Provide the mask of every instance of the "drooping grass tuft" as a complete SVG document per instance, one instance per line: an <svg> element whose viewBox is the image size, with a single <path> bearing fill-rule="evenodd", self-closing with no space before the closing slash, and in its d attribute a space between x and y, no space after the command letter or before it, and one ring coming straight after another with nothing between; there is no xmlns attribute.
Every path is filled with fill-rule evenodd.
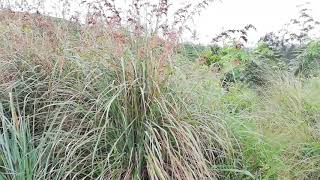
<svg viewBox="0 0 320 180"><path fill-rule="evenodd" d="M0 101L3 105L3 119L2 130L10 135L3 140L7 143L3 148L7 148L1 162L1 170L6 178L19 179L23 177L30 179L45 179L49 178L62 179L83 178L92 179L213 179L218 177L220 172L214 168L215 164L223 163L228 153L228 146L225 146L219 136L225 132L211 124L212 116L191 111L185 104L181 95L174 92L168 80L172 71L171 67L174 50L174 44L159 37L138 37L124 31L116 34L96 25L95 29L89 29L80 37L76 39L67 38L66 42L53 49L35 49L26 47L13 51L9 51L1 57L0 62L1 67L5 67L1 76L0 92L1 96ZM35 44L41 44L37 38L28 39L36 34L30 34L22 35L22 41L28 40ZM14 152L16 157L21 157L21 165L10 161L10 157ZM78 49L82 42L88 45L86 49ZM14 39L2 37L13 44ZM90 39L92 36L105 38ZM31 32L38 30L31 28ZM70 42L74 46L67 46ZM20 144L29 145L24 147ZM95 30L101 28L99 32ZM57 25L56 29L61 28ZM16 129L21 126L20 130Z"/></svg>

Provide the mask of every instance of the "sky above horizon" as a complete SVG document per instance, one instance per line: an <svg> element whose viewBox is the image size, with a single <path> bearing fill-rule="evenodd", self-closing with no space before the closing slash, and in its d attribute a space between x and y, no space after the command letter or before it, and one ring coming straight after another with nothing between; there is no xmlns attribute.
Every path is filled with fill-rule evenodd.
<svg viewBox="0 0 320 180"><path fill-rule="evenodd" d="M307 2L311 3L307 6L312 10L312 14L316 20L320 20L320 0L223 0L220 2L216 2L212 4L205 10L202 13L194 22L194 26L199 38L198 42L205 43L205 44L210 43L212 38L218 33L224 30L236 28L241 28L248 24L253 24L258 30L249 34L249 44L254 44L260 37L269 32L279 30L293 18L297 16L300 9L296 6Z"/></svg>

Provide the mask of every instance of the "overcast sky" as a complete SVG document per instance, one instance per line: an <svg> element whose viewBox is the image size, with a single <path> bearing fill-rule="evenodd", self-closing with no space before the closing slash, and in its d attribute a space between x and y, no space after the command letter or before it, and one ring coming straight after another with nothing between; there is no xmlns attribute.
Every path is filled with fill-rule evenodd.
<svg viewBox="0 0 320 180"><path fill-rule="evenodd" d="M209 43L214 35L224 29L241 28L248 23L252 24L257 27L257 32L251 33L249 39L252 42L257 41L259 37L268 32L279 30L285 23L289 22L291 18L296 17L299 10L298 5L306 2L310 2L309 6L312 10L314 17L318 20L320 20L320 0L221 0L223 1L214 3L198 17L195 23L196 30L198 31L199 41L203 43Z"/></svg>

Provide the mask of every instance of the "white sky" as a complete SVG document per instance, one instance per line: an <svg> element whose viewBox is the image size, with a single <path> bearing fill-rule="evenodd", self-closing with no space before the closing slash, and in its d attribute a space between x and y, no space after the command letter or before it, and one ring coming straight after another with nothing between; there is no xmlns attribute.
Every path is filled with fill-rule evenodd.
<svg viewBox="0 0 320 180"><path fill-rule="evenodd" d="M241 28L245 25L252 24L257 28L257 32L251 33L249 39L252 43L256 41L267 32L276 31L280 29L284 24L289 22L291 18L293 18L297 16L299 9L295 6L305 3L306 1L311 3L309 7L310 7L316 20L320 20L320 0L221 0L223 1L214 3L197 18L195 25L200 42L205 43L209 43L214 35L220 32L224 29Z"/></svg>

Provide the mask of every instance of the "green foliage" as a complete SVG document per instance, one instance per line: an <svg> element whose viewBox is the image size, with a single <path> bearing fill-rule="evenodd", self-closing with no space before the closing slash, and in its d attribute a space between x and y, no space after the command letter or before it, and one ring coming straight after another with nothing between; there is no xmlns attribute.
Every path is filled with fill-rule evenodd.
<svg viewBox="0 0 320 180"><path fill-rule="evenodd" d="M245 50L240 48L232 47L226 47L212 46L210 50L211 51L206 51L203 56L204 60L204 64L208 66L212 66L218 69L218 73L222 74L221 80L223 87L227 87L229 83L236 82L242 80L243 76L243 71L246 64L250 59L250 53Z"/></svg>
<svg viewBox="0 0 320 180"><path fill-rule="evenodd" d="M263 42L259 42L256 48L255 47L254 53L255 57L263 60L267 60L275 62L278 60L280 60L281 57L277 51L272 49L267 43ZM279 62L278 64L274 64L279 66L281 65Z"/></svg>
<svg viewBox="0 0 320 180"><path fill-rule="evenodd" d="M249 53L242 49L230 46L231 47L226 47L212 46L209 51L204 52L203 58L205 59L205 64L209 66L212 65L216 64L220 66L223 70L223 72L227 72L234 68L235 67L248 61L249 59Z"/></svg>
<svg viewBox="0 0 320 180"><path fill-rule="evenodd" d="M202 52L206 50L206 46L202 45L200 45L189 43L183 43L181 46L180 50L181 51L177 52L183 55L188 59L192 61L194 61L201 56Z"/></svg>
<svg viewBox="0 0 320 180"><path fill-rule="evenodd" d="M0 158L1 172L0 179L11 179L15 180L22 179L26 179L30 180L33 179L35 173L38 155L36 150L34 147L30 133L30 130L28 126L29 120L27 119L22 119L18 120L16 115L15 109L11 110L13 117L9 119L5 116L3 108L0 103L0 113L2 132L0 136ZM18 124L15 124L14 121L22 121ZM15 105L11 104L12 108ZM13 100L11 103L14 103Z"/></svg>
<svg viewBox="0 0 320 180"><path fill-rule="evenodd" d="M299 60L299 64L297 69L295 71L295 75L301 75L305 77L308 77L319 76L320 62L320 42L318 41L313 41L309 43L303 51L297 58Z"/></svg>
<svg viewBox="0 0 320 180"><path fill-rule="evenodd" d="M236 84L229 89L229 92L222 97L223 107L225 107L226 106L228 111L231 113L239 113L242 111L254 111L254 107L256 98L257 98L255 93L252 89L245 87L244 87L240 84Z"/></svg>

